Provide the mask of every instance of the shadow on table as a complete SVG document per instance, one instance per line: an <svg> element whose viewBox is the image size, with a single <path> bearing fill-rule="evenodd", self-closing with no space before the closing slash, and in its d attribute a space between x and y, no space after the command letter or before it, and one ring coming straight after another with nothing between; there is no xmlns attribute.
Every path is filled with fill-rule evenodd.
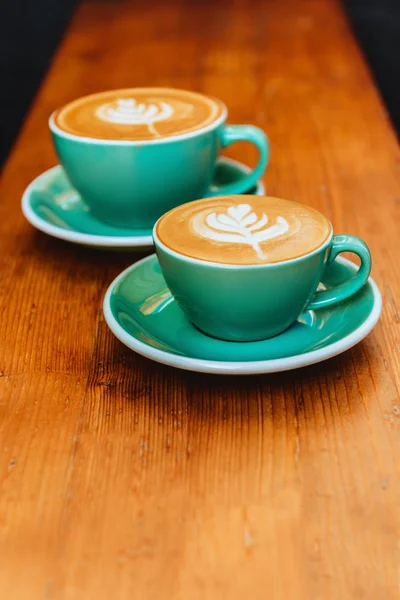
<svg viewBox="0 0 400 600"><path fill-rule="evenodd" d="M32 230L30 235L24 239L24 251L29 252L30 256L37 257L43 267L62 273L74 274L78 277L85 275L91 282L97 279L103 280L105 272L110 274L110 281L125 268L155 251L152 247L142 250L112 250L85 246L50 237L42 232Z"/></svg>
<svg viewBox="0 0 400 600"><path fill-rule="evenodd" d="M185 371L155 363L128 350L116 340L119 347L116 352L125 355L125 368L141 369L143 378L150 377L156 370L158 382L163 381L161 388L167 389L170 403L174 401L174 396L185 399L187 412L191 419L205 419L210 423L226 419L226 410L240 414L246 420L260 417L273 419L280 412L289 423L298 419L301 412L304 418L315 418L316 414L334 415L346 418L360 411L365 411L364 398L369 395L359 382L366 379L362 376L370 370L366 348L368 339L340 355L317 364L290 371L270 374L237 376L231 375L212 375ZM155 401L160 399L158 394Z"/></svg>

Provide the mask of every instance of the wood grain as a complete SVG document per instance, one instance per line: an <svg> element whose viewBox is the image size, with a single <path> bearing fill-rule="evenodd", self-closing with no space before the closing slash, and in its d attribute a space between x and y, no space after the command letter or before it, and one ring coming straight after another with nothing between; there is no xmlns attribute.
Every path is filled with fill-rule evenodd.
<svg viewBox="0 0 400 600"><path fill-rule="evenodd" d="M399 240L400 166L398 145L379 96L337 0L221 0L215 3L199 0L133 1L85 2L80 6L25 124L1 179L0 228L0 481L0 598L15 600L91 599L258 600L396 600L400 594L400 429ZM156 365L127 350L108 331L100 309L107 283L141 255L102 252L75 247L33 231L20 214L20 196L29 181L56 162L47 128L47 117L54 108L71 99L101 89L139 85L168 85L194 89L219 96L230 107L230 123L252 122L266 129L272 143L272 161L265 180L269 193L302 201L320 209L334 222L335 230L365 237L374 257L373 274L384 295L382 321L365 341L343 355L316 366L278 375L242 378L197 375ZM236 145L229 154L250 164L256 159L247 145Z"/></svg>

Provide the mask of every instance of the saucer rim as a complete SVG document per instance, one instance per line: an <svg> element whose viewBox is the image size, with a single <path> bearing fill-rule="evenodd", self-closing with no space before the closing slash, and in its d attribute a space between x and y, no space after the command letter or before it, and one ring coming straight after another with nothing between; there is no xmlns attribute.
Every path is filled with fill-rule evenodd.
<svg viewBox="0 0 400 600"><path fill-rule="evenodd" d="M149 235L115 236L100 235L83 233L72 230L67 230L48 222L36 214L31 205L31 200L32 191L54 172L62 170L62 165L58 164L42 173L29 184L22 195L21 207L23 214L28 222L37 229L55 238L74 243L86 246L109 248L145 248L153 246L153 238L151 233ZM220 157L218 161L230 164L239 167L243 173L250 173L252 168L238 160L227 157ZM260 196L265 195L265 187L263 181L259 180L256 185L257 191L256 195ZM152 232L152 227L148 230Z"/></svg>
<svg viewBox="0 0 400 600"><path fill-rule="evenodd" d="M378 322L382 309L382 298L380 290L372 277L368 278L367 282L371 287L373 295L373 306L371 312L362 324L351 333L339 340L319 349L304 353L282 358L253 361L224 361L201 359L177 355L153 347L137 339L125 331L117 321L112 313L110 301L113 290L128 273L134 270L142 263L154 258L155 253L134 263L119 274L108 287L103 302L103 314L108 327L118 340L130 349L147 358L166 365L185 370L213 374L236 375L253 375L279 372L292 370L318 363L338 355L353 347L368 335ZM339 257L335 260L356 270L358 266L351 261L342 257Z"/></svg>

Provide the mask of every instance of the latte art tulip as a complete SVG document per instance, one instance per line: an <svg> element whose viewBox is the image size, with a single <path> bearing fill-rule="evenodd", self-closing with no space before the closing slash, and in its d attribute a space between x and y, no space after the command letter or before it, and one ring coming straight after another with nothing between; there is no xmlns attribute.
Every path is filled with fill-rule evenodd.
<svg viewBox="0 0 400 600"><path fill-rule="evenodd" d="M173 115L174 109L167 103L162 101L157 104L151 104L139 103L133 98L125 98L123 99L118 99L114 102L105 104L99 107L95 114L102 120L112 123L124 125L147 125L154 135L158 135L153 126L154 123L168 119Z"/></svg>
<svg viewBox="0 0 400 600"><path fill-rule="evenodd" d="M90 138L118 141L144 142L183 135L196 132L222 122L226 115L226 109L221 101L193 92L168 88L127 88L129 89L111 90L83 97L69 103L53 114L54 124L65 133Z"/></svg>

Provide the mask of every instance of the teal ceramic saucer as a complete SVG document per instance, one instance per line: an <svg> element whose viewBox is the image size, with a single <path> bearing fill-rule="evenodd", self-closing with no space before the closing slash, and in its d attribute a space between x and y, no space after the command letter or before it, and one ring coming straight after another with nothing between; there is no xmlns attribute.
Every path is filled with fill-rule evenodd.
<svg viewBox="0 0 400 600"><path fill-rule="evenodd" d="M24 192L22 200L22 210L25 217L35 228L54 237L71 242L89 246L113 249L124 248L145 248L153 245L152 229L125 229L108 225L99 221L93 216L80 196L69 182L62 167L58 165L42 174L33 181ZM250 171L249 167L237 161L226 158L220 158L216 165L213 184L220 185L236 181ZM258 181L258 185L247 192L256 195L262 195L266 192L263 183Z"/></svg>
<svg viewBox="0 0 400 600"><path fill-rule="evenodd" d="M370 278L365 286L351 298L336 305L304 313L293 326L278 336L262 341L241 343L218 340L203 334L192 325L173 299L164 281L156 254L139 261L121 273L110 286L105 296L103 308L106 321L114 335L129 348L150 359L182 369L203 372L225 374L246 374L269 373L293 369L319 362L345 351L363 339L373 328L380 316L382 304L380 292L374 281ZM358 267L346 259L340 258L326 269L321 285L327 289L348 279Z"/></svg>

